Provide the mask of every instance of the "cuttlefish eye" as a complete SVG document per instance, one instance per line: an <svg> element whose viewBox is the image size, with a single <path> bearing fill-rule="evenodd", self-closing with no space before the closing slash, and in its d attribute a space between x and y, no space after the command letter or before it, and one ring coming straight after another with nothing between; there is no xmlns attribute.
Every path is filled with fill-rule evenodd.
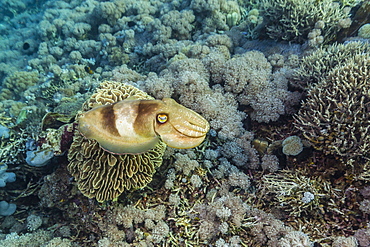
<svg viewBox="0 0 370 247"><path fill-rule="evenodd" d="M158 114L157 117L157 121L162 124L166 122L167 122L168 118L169 117L165 114Z"/></svg>

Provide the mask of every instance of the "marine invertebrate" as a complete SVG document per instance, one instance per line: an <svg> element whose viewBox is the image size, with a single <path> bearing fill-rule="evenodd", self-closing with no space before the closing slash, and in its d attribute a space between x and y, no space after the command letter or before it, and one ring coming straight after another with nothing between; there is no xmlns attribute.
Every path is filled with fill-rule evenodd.
<svg viewBox="0 0 370 247"><path fill-rule="evenodd" d="M7 201L0 201L0 216L8 216L13 214L16 210L16 204L5 202Z"/></svg>
<svg viewBox="0 0 370 247"><path fill-rule="evenodd" d="M327 77L328 73L333 69L340 64L345 64L347 60L348 60L359 54L368 53L370 50L370 44L365 42L350 42L346 44L334 44L325 48L320 48L318 49L310 55L303 58L298 69L296 69L293 82L297 87L305 87L311 83L317 83Z"/></svg>
<svg viewBox="0 0 370 247"><path fill-rule="evenodd" d="M357 240L354 236L345 237L343 236L339 236L333 241L332 246L335 247L355 247L359 246ZM360 246L364 246L365 245L360 245Z"/></svg>
<svg viewBox="0 0 370 247"><path fill-rule="evenodd" d="M290 170L281 170L281 172L274 174L268 174L263 176L261 180L261 189L259 193L263 198L266 197L273 196L273 199L269 201L269 204L281 209L293 217L305 215L315 216L315 215L319 214L320 205L328 198L331 187L326 181L319 177L312 177L312 178L302 175L301 172L294 172Z"/></svg>
<svg viewBox="0 0 370 247"><path fill-rule="evenodd" d="M205 32L216 29L217 30L227 30L233 26L238 24L241 19L242 15L242 9L239 5L238 1L212 1L212 2L204 0L195 0L191 1L190 8L195 12L196 16L196 21L202 24L203 30Z"/></svg>
<svg viewBox="0 0 370 247"><path fill-rule="evenodd" d="M8 76L4 79L3 86L3 87L0 92L0 98L1 100L8 99L13 99L18 100L23 97L24 97L24 92L30 87L34 85L38 82L39 78L39 73L36 71L29 72L27 71L18 71Z"/></svg>
<svg viewBox="0 0 370 247"><path fill-rule="evenodd" d="M191 148L197 146L204 140L205 136L209 129L209 124L203 117L191 110L179 104L174 100L170 98L165 98L162 100L140 100L130 97L130 98L113 104L97 107L80 115L78 120L79 126L79 131L86 137L98 141L101 147L107 151L118 154L130 153L135 154L145 152L155 147L158 143L160 139L171 147L178 148Z"/></svg>
<svg viewBox="0 0 370 247"><path fill-rule="evenodd" d="M127 154L119 155L108 152L101 148L97 140L85 138L76 130L73 142L69 151L68 157L69 161L68 169L77 181L78 187L83 194L90 198L94 197L100 202L113 199L119 196L123 191L141 188L147 185L151 180L156 168L162 164L162 158L166 145L162 140L158 139L152 143L152 148L147 148L150 150L141 150L139 154ZM95 94L83 105L83 109L87 111L94 107L99 106L104 108L102 105L112 104L130 98L142 100L154 101L152 97L132 86L110 81L103 81ZM161 119L157 120L157 115L155 115L151 123L158 121L162 121L163 116L159 115ZM175 121L174 126L180 127ZM171 130L165 133L171 135ZM167 116L171 119L171 113ZM171 138L163 138L167 141ZM83 125L85 123L79 122Z"/></svg>
<svg viewBox="0 0 370 247"><path fill-rule="evenodd" d="M358 36L362 38L369 39L370 37L370 24L366 24L362 26L361 26L359 30L358 31Z"/></svg>
<svg viewBox="0 0 370 247"><path fill-rule="evenodd" d="M312 87L308 92L308 98L296 116L295 126L302 131L304 136L309 140L316 149L321 150L326 154L341 156L344 160L358 156L368 156L369 153L368 148L370 144L370 116L369 112L370 102L369 94L370 86L370 57L367 53L358 55L351 59L348 59L344 65L338 66L329 73L326 79Z"/></svg>
<svg viewBox="0 0 370 247"><path fill-rule="evenodd" d="M335 34L342 28L340 25L340 21L349 17L349 14L344 5L340 5L330 0L317 1L315 0L302 1L298 0L264 0L261 5L264 21L266 21L266 32L269 37L276 40L283 40L303 43L306 39L309 32L315 27L315 23L320 20L324 21L326 25L325 31L323 34L324 38L323 42L327 43L334 40Z"/></svg>
<svg viewBox="0 0 370 247"><path fill-rule="evenodd" d="M352 7L358 4L355 9L355 13L353 13L351 17L352 21L351 26L345 29L341 30L341 31L338 35L338 41L343 41L345 38L354 36L361 26L366 25L364 24L369 23L370 19L370 2L366 1L360 1L362 2L354 1L348 1L344 0L343 3Z"/></svg>
<svg viewBox="0 0 370 247"><path fill-rule="evenodd" d="M237 94L237 99L241 105L248 105L252 107L254 111L250 115L253 120L260 122L266 122L275 121L289 109L288 101L293 105L297 103L296 94L288 90L288 85L287 74L289 74L287 69L282 69L272 72L272 67L262 52L256 51L249 51L242 54L235 55L233 58L225 62L223 69L223 79L225 83L225 90Z"/></svg>
<svg viewBox="0 0 370 247"><path fill-rule="evenodd" d="M0 163L0 187L5 187L7 182L14 182L16 180L16 176L15 173L11 172L6 172L6 171L8 167L6 164Z"/></svg>
<svg viewBox="0 0 370 247"><path fill-rule="evenodd" d="M288 232L279 242L280 246L292 247L294 246L311 247L313 246L313 242L310 241L308 235L300 231L290 231L292 232Z"/></svg>
<svg viewBox="0 0 370 247"><path fill-rule="evenodd" d="M101 149L97 141L85 138L76 130L73 142L69 151L68 158L70 162L68 165L68 170L76 179L79 190L86 196L90 198L95 198L100 202L113 199L119 196L124 191L143 187L150 182L155 171L155 168L161 165L162 161L162 156L166 147L166 145L160 140L155 147L149 151L141 154L133 155L129 154L121 155L116 155L105 151ZM109 104L126 99L132 95L139 99L152 99L150 96L134 87L128 85L105 81L100 86L95 94L84 104L83 109L88 110L95 106Z"/></svg>
<svg viewBox="0 0 370 247"><path fill-rule="evenodd" d="M176 10L172 10L162 16L161 19L162 23L166 26L170 27L171 29L171 36L178 39L190 39L194 28L195 27L191 24L195 21L195 17L192 10L184 10L180 12Z"/></svg>
<svg viewBox="0 0 370 247"><path fill-rule="evenodd" d="M286 155L292 155L294 156L299 154L303 149L303 145L300 138L297 136L288 136L282 143L282 152Z"/></svg>

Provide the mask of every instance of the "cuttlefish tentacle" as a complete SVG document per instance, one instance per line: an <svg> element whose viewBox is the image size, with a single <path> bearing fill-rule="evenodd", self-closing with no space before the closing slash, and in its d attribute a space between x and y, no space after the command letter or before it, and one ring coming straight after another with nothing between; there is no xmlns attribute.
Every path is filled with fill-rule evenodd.
<svg viewBox="0 0 370 247"><path fill-rule="evenodd" d="M161 100L136 100L128 99L109 105L97 107L80 115L79 120L79 131L87 138L96 140L102 148L112 153L119 154L133 154L142 153L154 148L160 139L170 146L177 148L191 148L200 144L204 139L206 134L209 130L209 123L201 116L195 112L179 104L175 100L168 98Z"/></svg>
<svg viewBox="0 0 370 247"><path fill-rule="evenodd" d="M168 122L156 126L155 131L168 146L176 148L191 148L199 145L204 139L206 134L209 130L209 123L201 116L197 113L179 104L175 100L168 98L164 98L163 101L168 109Z"/></svg>

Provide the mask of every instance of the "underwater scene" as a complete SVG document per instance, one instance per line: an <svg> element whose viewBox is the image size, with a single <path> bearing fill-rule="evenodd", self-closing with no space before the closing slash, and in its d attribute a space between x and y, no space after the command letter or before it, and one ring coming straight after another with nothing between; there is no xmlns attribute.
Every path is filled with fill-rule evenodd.
<svg viewBox="0 0 370 247"><path fill-rule="evenodd" d="M31 0L0 0L0 247L116 247L195 246L222 247L370 247L370 0Z"/></svg>

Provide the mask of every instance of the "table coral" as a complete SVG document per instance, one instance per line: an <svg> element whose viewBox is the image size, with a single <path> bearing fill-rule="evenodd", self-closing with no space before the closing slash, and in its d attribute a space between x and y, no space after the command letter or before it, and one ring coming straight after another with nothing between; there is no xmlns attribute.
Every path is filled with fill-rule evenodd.
<svg viewBox="0 0 370 247"><path fill-rule="evenodd" d="M83 194L90 198L95 198L100 202L113 199L117 197L125 191L141 188L147 185L151 180L156 168L162 164L162 158L166 145L161 141L152 149L147 152L135 155L128 154L122 155L117 155L104 151L95 140L85 139L77 130L68 155L69 162L68 169L77 182L78 187ZM95 106L110 104L132 96L143 99L152 99L149 95L132 86L118 83L105 81L100 86L95 94L84 104L83 108L85 111Z"/></svg>

